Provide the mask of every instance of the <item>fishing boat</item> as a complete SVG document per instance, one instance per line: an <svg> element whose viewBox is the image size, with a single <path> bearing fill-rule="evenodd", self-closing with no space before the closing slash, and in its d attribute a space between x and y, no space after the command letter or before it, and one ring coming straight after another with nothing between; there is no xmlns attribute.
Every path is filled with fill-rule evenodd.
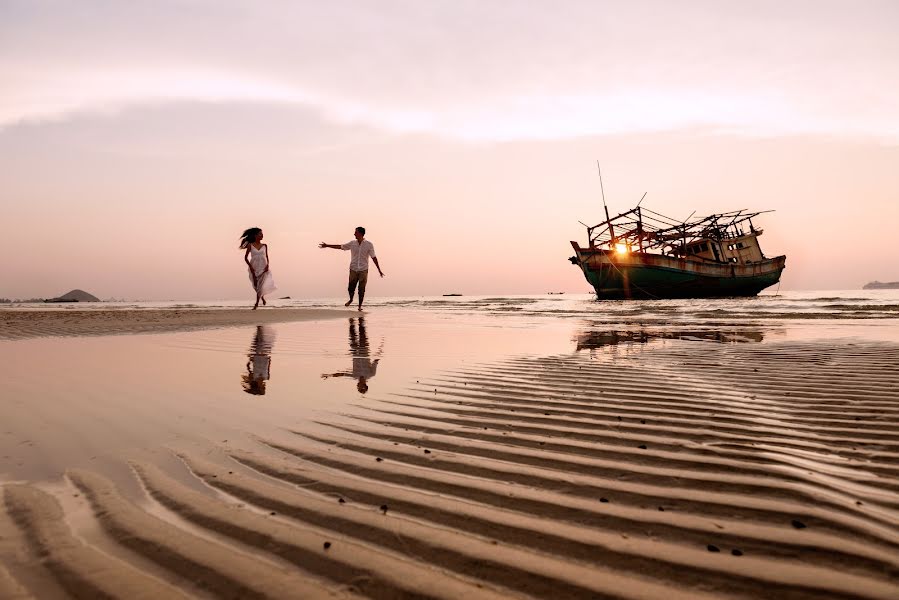
<svg viewBox="0 0 899 600"><path fill-rule="evenodd" d="M594 226L587 226L587 248L571 241L575 254L568 260L580 267L586 279L595 290L598 299L639 299L697 298L757 295L762 290L777 283L785 266L786 256L765 257L757 240L764 230L755 227L753 219L769 211L753 212L740 210L678 221L637 204L635 208L610 218L606 207L606 220Z"/></svg>

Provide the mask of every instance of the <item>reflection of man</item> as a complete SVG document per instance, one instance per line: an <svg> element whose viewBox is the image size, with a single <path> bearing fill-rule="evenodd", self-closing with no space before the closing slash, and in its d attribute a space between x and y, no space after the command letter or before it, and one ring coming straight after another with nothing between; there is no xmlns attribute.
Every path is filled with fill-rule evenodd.
<svg viewBox="0 0 899 600"><path fill-rule="evenodd" d="M264 395L266 391L266 381L270 379L271 355L275 335L273 329L268 326L258 325L253 341L252 341L246 365L247 373L242 376L242 383L244 392L255 395Z"/></svg>
<svg viewBox="0 0 899 600"><path fill-rule="evenodd" d="M359 328L357 333L356 319L352 318L349 321L349 336L350 352L353 362L351 371L340 371L333 373L327 373L322 375L323 380L330 377L351 377L357 380L357 390L364 395L368 390L368 381L376 375L379 358L371 359L368 338L366 332L364 317L359 319Z"/></svg>

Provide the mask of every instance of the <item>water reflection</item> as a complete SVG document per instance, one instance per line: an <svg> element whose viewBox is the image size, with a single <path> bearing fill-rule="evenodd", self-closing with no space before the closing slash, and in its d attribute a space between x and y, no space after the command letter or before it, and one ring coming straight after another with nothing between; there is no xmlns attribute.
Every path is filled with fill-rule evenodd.
<svg viewBox="0 0 899 600"><path fill-rule="evenodd" d="M246 365L247 372L242 376L242 387L245 392L254 395L264 395L266 391L266 382L270 379L271 365L271 354L275 336L274 330L271 326L259 325L256 329L250 348Z"/></svg>
<svg viewBox="0 0 899 600"><path fill-rule="evenodd" d="M613 346L621 344L645 344L655 340L673 339L730 343L762 342L764 338L764 332L760 330L691 330L669 331L647 330L637 330L615 331L585 331L578 334L576 338L576 351L596 349L607 346Z"/></svg>
<svg viewBox="0 0 899 600"><path fill-rule="evenodd" d="M371 351L364 317L359 317L357 330L357 319L354 317L349 319L349 340L350 354L352 358L352 369L348 370L322 374L323 379L335 377L351 377L357 380L357 390L364 395L369 390L369 382L376 374L383 347L383 340L380 347L374 354L376 358L372 359Z"/></svg>

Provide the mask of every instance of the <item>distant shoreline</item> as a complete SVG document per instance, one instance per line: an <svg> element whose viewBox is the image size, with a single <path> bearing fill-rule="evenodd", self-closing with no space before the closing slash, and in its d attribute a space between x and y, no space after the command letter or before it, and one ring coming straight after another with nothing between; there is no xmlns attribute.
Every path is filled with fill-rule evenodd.
<svg viewBox="0 0 899 600"><path fill-rule="evenodd" d="M876 281L865 284L862 289L865 290L890 289L899 289L899 281L891 282L885 282Z"/></svg>
<svg viewBox="0 0 899 600"><path fill-rule="evenodd" d="M270 308L253 311L248 308L227 309L173 308L168 309L63 311L57 310L0 310L0 340L18 340L41 337L68 337L170 332L282 322L320 320L345 317L349 311L338 309L285 308Z"/></svg>

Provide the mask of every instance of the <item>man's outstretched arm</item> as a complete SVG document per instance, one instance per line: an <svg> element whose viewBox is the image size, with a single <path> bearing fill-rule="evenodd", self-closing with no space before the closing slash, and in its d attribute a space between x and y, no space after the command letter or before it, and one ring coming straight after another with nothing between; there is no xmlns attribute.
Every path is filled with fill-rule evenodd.
<svg viewBox="0 0 899 600"><path fill-rule="evenodd" d="M323 249L325 248L338 249L342 249L342 246L339 244L329 244L322 242L319 244L319 248Z"/></svg>
<svg viewBox="0 0 899 600"><path fill-rule="evenodd" d="M344 376L349 377L353 376L352 372L336 372L334 373L326 373L321 375L321 379L326 379L332 377L342 377Z"/></svg>

